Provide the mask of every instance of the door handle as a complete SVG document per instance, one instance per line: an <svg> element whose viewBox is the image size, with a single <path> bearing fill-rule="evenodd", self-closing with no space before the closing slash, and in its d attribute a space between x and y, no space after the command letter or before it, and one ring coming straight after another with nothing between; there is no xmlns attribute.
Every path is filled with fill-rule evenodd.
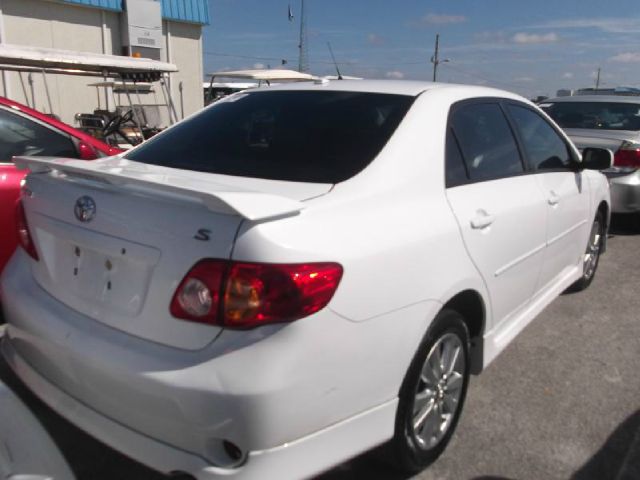
<svg viewBox="0 0 640 480"><path fill-rule="evenodd" d="M489 214L483 210L479 210L476 217L472 218L470 222L473 229L483 229L489 227L495 220L495 216Z"/></svg>
<svg viewBox="0 0 640 480"><path fill-rule="evenodd" d="M560 201L560 197L553 191L551 191L547 201L549 205L554 206L558 205Z"/></svg>

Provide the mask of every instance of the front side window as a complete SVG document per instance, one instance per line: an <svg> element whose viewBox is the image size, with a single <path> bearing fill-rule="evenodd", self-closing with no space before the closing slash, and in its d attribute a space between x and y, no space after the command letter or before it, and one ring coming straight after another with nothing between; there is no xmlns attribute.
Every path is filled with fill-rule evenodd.
<svg viewBox="0 0 640 480"><path fill-rule="evenodd" d="M524 171L517 145L508 123L498 103L475 103L460 106L454 110L451 121L452 127L462 152L471 181L480 181L516 175Z"/></svg>
<svg viewBox="0 0 640 480"><path fill-rule="evenodd" d="M530 166L534 170L565 169L571 169L571 158L567 146L561 137L548 122L535 112L527 108L514 105L507 105L508 110L515 123L526 153Z"/></svg>
<svg viewBox="0 0 640 480"><path fill-rule="evenodd" d="M69 137L22 116L0 109L0 161L9 162L13 156L55 156L76 158L78 154L73 143Z"/></svg>
<svg viewBox="0 0 640 480"><path fill-rule="evenodd" d="M336 183L346 180L364 169L378 154L387 142L413 102L414 97L402 95L338 91L263 91L236 94L219 101L196 115L182 122L165 133L155 137L126 155L128 159L144 163L189 170L237 176L301 182Z"/></svg>

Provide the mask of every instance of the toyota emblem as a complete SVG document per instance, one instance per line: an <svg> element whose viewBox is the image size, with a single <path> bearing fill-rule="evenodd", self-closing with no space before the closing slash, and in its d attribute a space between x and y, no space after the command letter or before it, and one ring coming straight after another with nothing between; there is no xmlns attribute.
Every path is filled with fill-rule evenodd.
<svg viewBox="0 0 640 480"><path fill-rule="evenodd" d="M91 197L87 196L83 196L78 198L75 204L74 211L75 216L79 221L84 223L89 222L93 219L96 213L96 203Z"/></svg>

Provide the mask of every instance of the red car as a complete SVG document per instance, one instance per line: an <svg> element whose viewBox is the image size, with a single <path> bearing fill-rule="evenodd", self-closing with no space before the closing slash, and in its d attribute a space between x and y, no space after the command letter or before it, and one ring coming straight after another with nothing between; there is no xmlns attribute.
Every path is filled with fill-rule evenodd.
<svg viewBox="0 0 640 480"><path fill-rule="evenodd" d="M20 183L26 172L17 170L11 160L13 156L26 155L69 157L89 160L121 153L120 149L108 145L47 115L0 96L0 273L17 245L17 239L15 233L15 206L19 195Z"/></svg>

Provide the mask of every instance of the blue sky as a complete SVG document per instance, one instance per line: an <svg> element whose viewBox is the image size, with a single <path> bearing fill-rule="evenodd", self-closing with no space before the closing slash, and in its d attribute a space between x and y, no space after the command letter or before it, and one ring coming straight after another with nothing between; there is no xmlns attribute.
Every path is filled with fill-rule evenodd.
<svg viewBox="0 0 640 480"><path fill-rule="evenodd" d="M601 86L640 86L640 3L636 0L615 0L604 3L600 0L458 0L438 1L396 0L305 0L309 60L311 73L322 75L335 73L327 45L329 41L343 74L375 78L432 79L431 57L436 32L440 34L441 57L451 60L439 66L438 79L442 81L496 86L528 96L554 94L558 88L576 88L595 85L595 71L601 67ZM290 67L297 68L300 0L209 0L211 24L204 29L205 72L243 68L279 67L281 59L287 59ZM286 12L290 3L295 17L293 22L288 21Z"/></svg>

